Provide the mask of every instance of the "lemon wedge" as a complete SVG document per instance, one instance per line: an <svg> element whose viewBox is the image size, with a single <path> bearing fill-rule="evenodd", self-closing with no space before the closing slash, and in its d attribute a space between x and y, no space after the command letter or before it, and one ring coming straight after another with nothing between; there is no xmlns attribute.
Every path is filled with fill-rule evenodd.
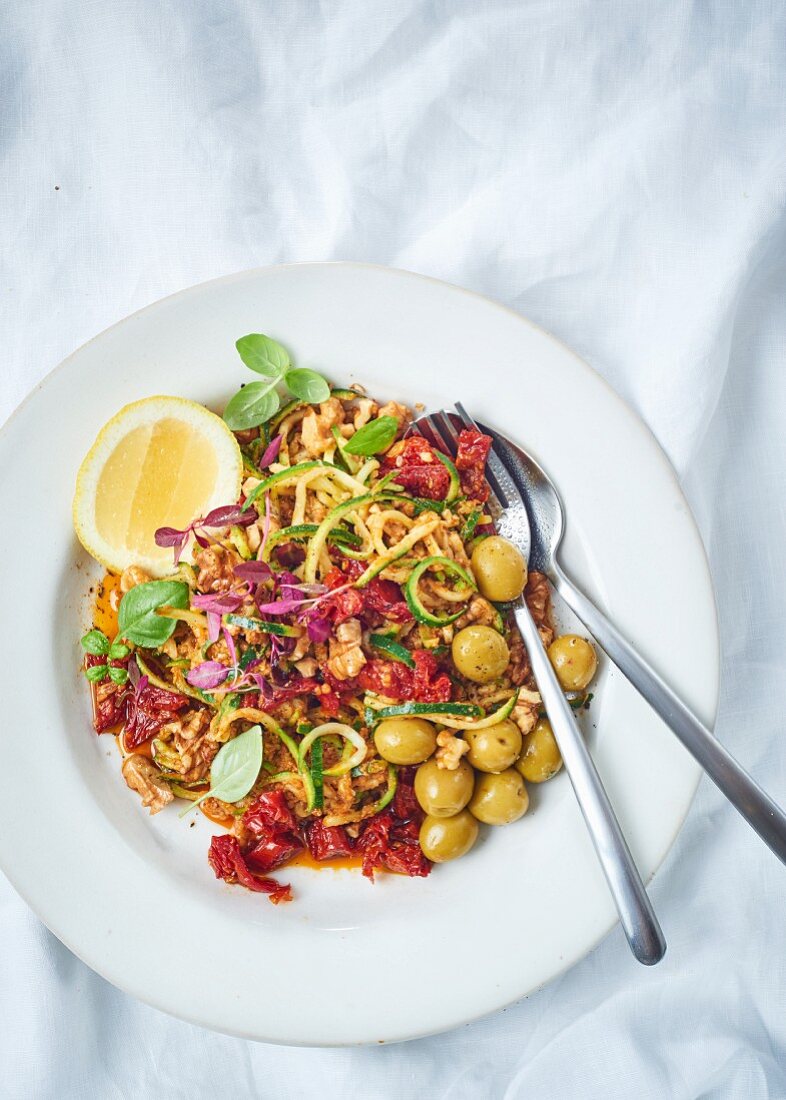
<svg viewBox="0 0 786 1100"><path fill-rule="evenodd" d="M102 429L78 471L72 516L77 537L88 552L112 572L120 572L131 564L140 566L154 578L173 573L173 549L157 547L153 534L162 525L182 529L215 507L235 503L239 497L242 477L242 456L234 435L221 418L195 402L175 397L155 396L126 405ZM190 561L191 544L182 560Z"/></svg>

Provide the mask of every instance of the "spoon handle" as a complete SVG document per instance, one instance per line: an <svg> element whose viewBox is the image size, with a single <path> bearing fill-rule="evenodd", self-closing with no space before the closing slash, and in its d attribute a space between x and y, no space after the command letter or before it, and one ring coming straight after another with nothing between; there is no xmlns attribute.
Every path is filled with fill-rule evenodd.
<svg viewBox="0 0 786 1100"><path fill-rule="evenodd" d="M652 965L660 961L666 950L665 939L614 812L578 726L541 641L537 628L527 607L515 609L515 618L529 654L533 673L576 796L617 908L624 931L634 956L643 964Z"/></svg>
<svg viewBox="0 0 786 1100"><path fill-rule="evenodd" d="M550 578L559 594L587 627L608 656L658 714L727 798L782 862L786 863L786 814L727 751L667 685L606 617L567 577L556 564Z"/></svg>

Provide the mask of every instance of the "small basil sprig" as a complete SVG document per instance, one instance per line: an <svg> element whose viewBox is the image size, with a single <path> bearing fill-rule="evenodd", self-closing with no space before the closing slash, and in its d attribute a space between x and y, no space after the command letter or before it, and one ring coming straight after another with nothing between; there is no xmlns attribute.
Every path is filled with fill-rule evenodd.
<svg viewBox="0 0 786 1100"><path fill-rule="evenodd" d="M387 450L394 440L400 424L395 417L385 415L370 421L356 432L343 447L344 452L357 455L370 456Z"/></svg>
<svg viewBox="0 0 786 1100"><path fill-rule="evenodd" d="M115 684L124 684L128 679L127 669L108 664L113 660L122 660L130 654L130 648L122 642L117 640L110 642L107 636L101 631L95 628L82 637L81 644L86 653L92 656L105 657L105 662L85 669L85 675L91 683L99 682L109 677Z"/></svg>
<svg viewBox="0 0 786 1100"><path fill-rule="evenodd" d="M284 347L264 334L249 334L239 339L235 344L243 363L266 380L246 384L231 398L224 411L223 418L233 431L241 431L256 427L271 418L280 408L280 398L277 386L283 382L295 397L308 402L320 402L328 399L330 392L328 384L323 377L316 372L306 368L292 368L289 355Z"/></svg>
<svg viewBox="0 0 786 1100"><path fill-rule="evenodd" d="M210 771L210 789L183 809L178 816L183 817L204 800L210 797L231 803L236 802L248 794L258 777L263 762L263 739L261 726L255 725L222 746L213 760Z"/></svg>
<svg viewBox="0 0 786 1100"><path fill-rule="evenodd" d="M182 581L158 580L137 585L129 590L121 600L118 613L118 635L140 646L151 648L163 645L173 633L177 625L175 620L158 615L158 609L165 606L185 610L189 605L189 586Z"/></svg>
<svg viewBox="0 0 786 1100"><path fill-rule="evenodd" d="M284 381L287 387L294 396L309 403L316 403L328 400L330 396L330 387L324 378L316 372L307 368L297 368L287 371Z"/></svg>

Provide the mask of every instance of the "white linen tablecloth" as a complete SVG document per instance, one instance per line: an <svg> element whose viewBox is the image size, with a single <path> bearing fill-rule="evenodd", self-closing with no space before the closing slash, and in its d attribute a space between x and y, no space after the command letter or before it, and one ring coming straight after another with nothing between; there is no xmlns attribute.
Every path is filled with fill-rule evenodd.
<svg viewBox="0 0 786 1100"><path fill-rule="evenodd" d="M161 296L219 274L280 261L339 258L387 263L446 278L500 299L563 338L607 378L652 427L678 469L708 548L717 593L724 653L718 735L781 800L785 799L786 545L786 8L781 2L560 2L556 0L377 0L373 3L233 0L32 0L0 4L0 333L0 420L65 355L105 326ZM121 994L81 964L43 928L3 879L0 883L0 1096L14 1100L129 1097L422 1098L750 1098L786 1096L786 873L705 779L681 836L651 890L670 943L665 963L648 972L632 962L618 930L581 964L521 1005L450 1034L389 1048L325 1051L267 1047L212 1034L168 1017ZM660 585L680 566L665 553Z"/></svg>

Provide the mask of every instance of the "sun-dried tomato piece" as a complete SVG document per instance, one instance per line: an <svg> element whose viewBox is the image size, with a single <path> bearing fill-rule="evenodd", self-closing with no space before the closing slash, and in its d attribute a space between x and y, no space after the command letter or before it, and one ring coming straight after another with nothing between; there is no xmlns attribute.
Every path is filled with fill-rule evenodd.
<svg viewBox="0 0 786 1100"><path fill-rule="evenodd" d="M98 734L114 729L122 723L125 717L125 697L128 689L126 685L118 685L107 679L98 684L92 685L94 704L93 726ZM108 663L106 656L85 654L85 667L89 668ZM113 667L127 669L129 658L115 659L108 662Z"/></svg>
<svg viewBox="0 0 786 1100"><path fill-rule="evenodd" d="M243 814L242 823L246 836L243 852L246 863L255 872L269 872L287 861L304 846L298 834L297 822L288 805L283 790L263 792Z"/></svg>
<svg viewBox="0 0 786 1100"><path fill-rule="evenodd" d="M432 865L421 849L418 839L405 838L401 840L394 840L384 853L383 864L387 870L414 877L425 877L429 875Z"/></svg>
<svg viewBox="0 0 786 1100"><path fill-rule="evenodd" d="M127 748L134 749L152 737L167 723L173 721L190 701L184 696L167 691L141 679L136 690L126 693L124 740Z"/></svg>
<svg viewBox="0 0 786 1100"><path fill-rule="evenodd" d="M338 716L342 703L341 696L332 691L320 693L319 697L320 705L324 712L330 717L334 717Z"/></svg>
<svg viewBox="0 0 786 1100"><path fill-rule="evenodd" d="M412 671L402 663L378 658L371 658L361 670L357 678L359 684L362 689L373 692L395 701L402 701L412 698Z"/></svg>
<svg viewBox="0 0 786 1100"><path fill-rule="evenodd" d="M390 834L393 818L390 812L383 812L369 819L363 828L357 842L357 847L363 854L362 871L363 875L373 880L375 870L382 866L385 854L390 842Z"/></svg>
<svg viewBox="0 0 786 1100"><path fill-rule="evenodd" d="M268 697L260 696L260 706L267 711L273 711L285 703L296 697L313 693L319 684L312 678L306 678L299 675L291 678L287 684L275 687L272 696Z"/></svg>
<svg viewBox="0 0 786 1100"><path fill-rule="evenodd" d="M376 577L362 590L363 606L363 619L369 619L368 612L376 613L384 619L398 623L405 623L411 621L413 616L405 600L400 586L393 581ZM377 623L371 622L366 625L377 625Z"/></svg>
<svg viewBox="0 0 786 1100"><path fill-rule="evenodd" d="M414 783L415 767L400 767L398 771L397 788L392 804L392 812L401 821L413 820L419 826L423 819L424 813L418 802L414 792Z"/></svg>
<svg viewBox="0 0 786 1100"><path fill-rule="evenodd" d="M319 616L328 620L335 626L359 615L363 608L363 596L359 590L352 588L347 588L323 599L319 605ZM337 567L330 570L324 578L325 585L330 589L337 589L350 583L363 571L362 566L359 572L348 568L346 572ZM361 564L347 559L347 567Z"/></svg>
<svg viewBox="0 0 786 1100"><path fill-rule="evenodd" d="M444 672L440 672L438 662L433 652L426 650L416 650L411 653L416 664L412 679L412 699L421 702L450 702L452 691L452 684L448 675Z"/></svg>
<svg viewBox="0 0 786 1100"><path fill-rule="evenodd" d="M492 441L491 437L473 429L463 429L459 434L455 464L460 476L461 488L466 496L481 503L488 499L489 490L485 477L485 466Z"/></svg>
<svg viewBox="0 0 786 1100"><path fill-rule="evenodd" d="M394 444L386 454L382 466L382 473L396 472L395 482L414 495L434 500L442 500L446 497L450 483L450 477L446 468L440 461L430 443L418 435L412 435Z"/></svg>
<svg viewBox="0 0 786 1100"><path fill-rule="evenodd" d="M305 827L305 838L307 847L311 855L315 860L320 861L352 855L353 849L350 839L342 826L325 826L321 819L315 819Z"/></svg>
<svg viewBox="0 0 786 1100"><path fill-rule="evenodd" d="M414 820L404 823L399 822L392 811L385 811L367 822L356 844L363 854L362 874L373 880L375 870L382 868L414 877L426 877L433 866L423 853L418 840L418 825Z"/></svg>
<svg viewBox="0 0 786 1100"><path fill-rule="evenodd" d="M260 878L251 873L245 861L236 837L226 834L212 837L207 859L217 878L222 879L229 883L237 883L254 892L262 892L268 894L271 902L277 904L293 900L290 884L282 884L270 878Z"/></svg>

